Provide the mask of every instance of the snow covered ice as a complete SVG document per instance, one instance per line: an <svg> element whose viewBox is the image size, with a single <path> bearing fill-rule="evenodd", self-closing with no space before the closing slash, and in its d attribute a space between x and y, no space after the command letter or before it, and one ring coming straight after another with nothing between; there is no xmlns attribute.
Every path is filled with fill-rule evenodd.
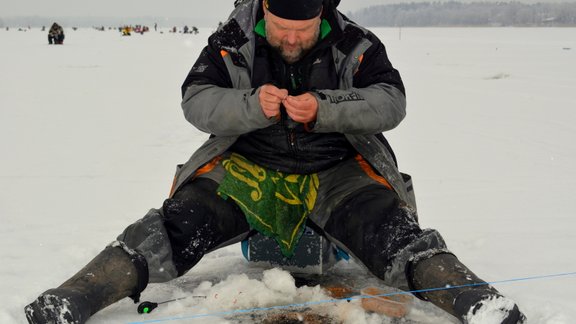
<svg viewBox="0 0 576 324"><path fill-rule="evenodd" d="M65 28L66 38L63 46L47 45L46 33L36 29L25 32L0 30L0 160L0 323L25 323L23 307L47 289L57 286L76 272L132 222L142 217L150 207L159 207L169 191L176 164L181 163L208 137L187 123L180 110L180 86L212 30L208 28L195 35L152 32L123 38L119 32ZM374 32L383 40L393 65L400 70L407 89L408 117L398 128L386 134L399 159L400 169L413 175L421 225L438 229L459 258L484 280L493 281L576 272L574 197L576 190L576 86L576 28L408 28L374 28ZM163 301L196 293L220 292L243 307L296 303L299 292L284 271L269 272L269 279L257 280L241 274L250 270L237 244L207 255L196 269L174 282L148 287L141 300ZM532 324L572 324L576 318L576 275L512 282L495 286L505 295L518 302ZM127 298L96 315L89 323L120 323L184 317L212 310L206 300L186 299L167 304L148 315L136 314L136 306ZM350 306L350 323L375 323L381 320ZM208 274L223 279L222 283L195 285L196 279ZM183 320L187 323L226 322L218 317ZM312 299L324 297L308 287ZM257 287L268 287L262 296Z"/></svg>

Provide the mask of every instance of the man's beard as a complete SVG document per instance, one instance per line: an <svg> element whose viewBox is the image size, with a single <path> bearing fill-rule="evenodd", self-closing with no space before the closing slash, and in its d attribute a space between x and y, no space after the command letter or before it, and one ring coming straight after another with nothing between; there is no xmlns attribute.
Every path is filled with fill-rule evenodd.
<svg viewBox="0 0 576 324"><path fill-rule="evenodd" d="M301 48L301 47L293 51L287 51L283 50L282 45L277 45L279 46L274 47L275 49L280 55L286 63L291 64L298 62L301 59L309 52L309 49L305 49Z"/></svg>
<svg viewBox="0 0 576 324"><path fill-rule="evenodd" d="M302 45L298 46L295 50L289 51L284 50L282 44L274 45L271 44L274 49L278 52L286 63L291 64L296 63L308 54L315 45L317 44L320 31L318 30L315 34L312 41Z"/></svg>

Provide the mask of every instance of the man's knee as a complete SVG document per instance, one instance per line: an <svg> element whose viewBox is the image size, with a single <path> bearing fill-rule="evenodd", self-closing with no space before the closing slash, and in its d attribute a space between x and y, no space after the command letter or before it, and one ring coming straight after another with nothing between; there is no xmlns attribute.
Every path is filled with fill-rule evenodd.
<svg viewBox="0 0 576 324"><path fill-rule="evenodd" d="M217 193L218 184L212 180L204 178L199 178L186 185L175 193L173 197L166 200L163 205L164 224L174 245L184 243L186 246L192 240L213 240L220 236L225 236L230 232L244 228L245 219L241 211L235 203L222 199Z"/></svg>
<svg viewBox="0 0 576 324"><path fill-rule="evenodd" d="M401 202L396 193L381 186L369 186L354 193L337 206L325 226L325 232L339 240L355 253L364 254L373 253L372 248L380 249L379 244L394 240L403 242L406 236L413 236L421 231L419 226L415 219L415 213L408 212L401 207ZM394 248L392 243L385 244L389 250Z"/></svg>
<svg viewBox="0 0 576 324"><path fill-rule="evenodd" d="M352 215L356 214L361 209L367 216L372 215L381 215L395 208L399 203L398 195L393 191L386 188L380 185L371 185L363 188L351 194L339 204L335 212L337 214L343 213Z"/></svg>
<svg viewBox="0 0 576 324"><path fill-rule="evenodd" d="M172 198L166 200L163 206L164 224L171 242L174 263L178 269L179 274L183 274L198 262L205 253L248 231L249 227L241 210L233 202L222 199L217 193L218 184L212 180L204 178L199 178L186 185L176 192Z"/></svg>

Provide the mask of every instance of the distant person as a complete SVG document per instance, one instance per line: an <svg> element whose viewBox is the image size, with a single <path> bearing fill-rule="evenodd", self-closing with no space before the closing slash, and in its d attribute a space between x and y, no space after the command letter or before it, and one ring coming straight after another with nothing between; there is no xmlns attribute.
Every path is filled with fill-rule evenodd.
<svg viewBox="0 0 576 324"><path fill-rule="evenodd" d="M48 33L48 40L49 44L63 44L64 39L65 37L63 28L55 22L51 27Z"/></svg>
<svg viewBox="0 0 576 324"><path fill-rule="evenodd" d="M122 31L122 36L131 36L131 30L132 30L131 26L124 26L121 31Z"/></svg>
<svg viewBox="0 0 576 324"><path fill-rule="evenodd" d="M226 23L212 35L182 85L182 108L187 121L211 136L177 172L172 192L162 205L128 227L87 265L58 288L48 290L24 309L30 323L44 323L65 318L67 323L82 323L99 310L127 296L137 299L149 282L166 282L186 274L207 253L243 240L258 232L273 238L286 257L291 257L306 223L350 255L388 285L408 291L421 290L416 295L455 316L463 323L518 324L526 320L517 305L473 273L449 249L438 230L421 228L409 176L400 173L391 147L383 134L399 125L406 114L405 88L399 73L389 61L385 47L375 34L349 20L337 10L338 0L242 0Z"/></svg>

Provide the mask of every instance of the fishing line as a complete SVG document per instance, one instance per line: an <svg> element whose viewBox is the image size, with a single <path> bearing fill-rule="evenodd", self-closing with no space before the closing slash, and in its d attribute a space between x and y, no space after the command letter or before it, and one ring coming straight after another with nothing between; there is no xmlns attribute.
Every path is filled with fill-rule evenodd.
<svg viewBox="0 0 576 324"><path fill-rule="evenodd" d="M453 286L449 286L434 288L406 291L401 291L376 295L361 295L338 299L333 299L310 302L274 306L242 309L201 314L190 315L173 317L161 319L155 319L143 321L129 322L126 324L136 324L159 323L184 320L190 320L208 317L214 317L268 311L311 306L322 304L335 303L371 298L421 293L461 288L488 285L496 285L508 283L541 280L543 279L576 276L576 272L569 272L567 273L554 274L508 279L504 280L481 283Z"/></svg>

